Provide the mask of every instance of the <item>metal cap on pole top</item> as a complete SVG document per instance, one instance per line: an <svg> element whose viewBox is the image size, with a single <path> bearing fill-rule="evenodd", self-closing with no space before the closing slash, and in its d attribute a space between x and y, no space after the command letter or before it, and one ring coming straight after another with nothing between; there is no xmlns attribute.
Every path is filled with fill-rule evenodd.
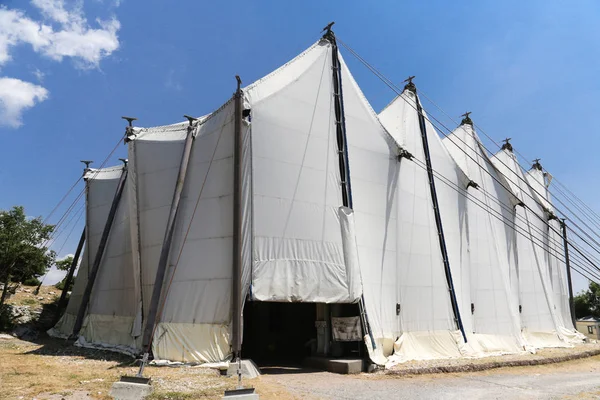
<svg viewBox="0 0 600 400"><path fill-rule="evenodd" d="M122 116L121 118L127 121L128 122L128 126L126 126L126 138L125 140L126 142L130 140L130 137L134 135L134 131L133 122L137 120L137 118L133 117Z"/></svg>
<svg viewBox="0 0 600 400"><path fill-rule="evenodd" d="M413 82L413 79L417 76L409 76L408 78L403 81L403 83L406 83L404 90L408 90L416 94L417 91L416 86Z"/></svg>
<svg viewBox="0 0 600 400"><path fill-rule="evenodd" d="M543 168L540 162L542 160L539 158L533 160L532 169L537 169L535 170L543 171Z"/></svg>
<svg viewBox="0 0 600 400"><path fill-rule="evenodd" d="M503 150L507 150L511 152L513 152L513 147L511 143L510 142L511 138L507 138L501 141L504 142L504 143L501 148Z"/></svg>
<svg viewBox="0 0 600 400"><path fill-rule="evenodd" d="M94 162L90 160L81 160L80 162L85 164L85 166L83 172L84 177L85 175L90 169L90 164L91 164Z"/></svg>
<svg viewBox="0 0 600 400"><path fill-rule="evenodd" d="M470 117L470 114L473 112L468 111L470 112L466 112L460 116L463 117L463 118L460 125L468 125L473 126L473 122Z"/></svg>

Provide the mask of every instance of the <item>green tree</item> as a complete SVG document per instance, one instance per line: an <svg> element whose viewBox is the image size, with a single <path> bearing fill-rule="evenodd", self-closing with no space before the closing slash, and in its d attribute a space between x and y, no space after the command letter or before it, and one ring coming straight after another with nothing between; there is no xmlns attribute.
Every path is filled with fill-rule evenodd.
<svg viewBox="0 0 600 400"><path fill-rule="evenodd" d="M68 256L61 260L57 260L55 263L56 268L61 271L68 271L73 261L73 256ZM58 289L63 290L65 285L66 275L62 280L54 286ZM68 289L67 287L67 291L72 291L73 281L71 281L71 282Z"/></svg>
<svg viewBox="0 0 600 400"><path fill-rule="evenodd" d="M581 292L576 296L574 298L575 313L577 318L581 318L589 316L592 316L600 318L600 285L594 282L590 282L587 290Z"/></svg>
<svg viewBox="0 0 600 400"><path fill-rule="evenodd" d="M55 253L47 248L47 243L55 226L44 224L40 217L28 219L22 206L15 206L10 211L0 210L0 280L5 284L0 299L0 307L3 305L11 282L20 282L29 281L44 274L49 267L54 263Z"/></svg>

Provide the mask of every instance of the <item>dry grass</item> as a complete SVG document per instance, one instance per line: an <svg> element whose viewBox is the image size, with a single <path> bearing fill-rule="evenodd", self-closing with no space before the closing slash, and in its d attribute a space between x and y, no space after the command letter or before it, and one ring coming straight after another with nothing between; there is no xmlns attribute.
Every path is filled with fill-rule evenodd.
<svg viewBox="0 0 600 400"><path fill-rule="evenodd" d="M18 291L6 300L7 304L32 306L32 310L41 309L44 304L52 304L60 298L61 290L57 289L53 286L41 286L38 294L36 296L34 293L37 287L35 286L26 286L22 285L16 290ZM38 298L44 298L41 300Z"/></svg>
<svg viewBox="0 0 600 400"><path fill-rule="evenodd" d="M109 392L111 385L123 375L135 375L137 367L132 365L132 358L112 353L78 348L66 342L49 338L42 339L36 343L27 342L16 339L0 339L0 399L78 399L83 398L110 399ZM199 367L185 367L175 368L150 366L146 368L145 375L152 378L154 391L151 399L220 399L225 389L233 389L236 385L236 379L220 376L217 371ZM252 380L247 380L245 384L254 386L262 399L296 399L285 390L275 383L267 383L257 378Z"/></svg>

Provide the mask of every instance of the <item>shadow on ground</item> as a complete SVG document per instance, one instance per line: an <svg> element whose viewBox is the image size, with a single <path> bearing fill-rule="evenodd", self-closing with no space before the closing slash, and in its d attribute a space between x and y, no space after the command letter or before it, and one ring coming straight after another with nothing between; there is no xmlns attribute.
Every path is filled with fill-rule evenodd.
<svg viewBox="0 0 600 400"><path fill-rule="evenodd" d="M106 350L83 348L74 345L74 341L49 337L45 332L41 332L35 340L29 340L29 342L42 346L33 350L25 352L24 354L33 354L47 356L54 356L79 357L92 360L111 361L119 363L114 368L120 367L135 366L139 362L130 356Z"/></svg>
<svg viewBox="0 0 600 400"><path fill-rule="evenodd" d="M300 365L280 365L259 365L258 368L262 375L275 375L294 374L317 373L322 371L316 369L308 368L304 367Z"/></svg>

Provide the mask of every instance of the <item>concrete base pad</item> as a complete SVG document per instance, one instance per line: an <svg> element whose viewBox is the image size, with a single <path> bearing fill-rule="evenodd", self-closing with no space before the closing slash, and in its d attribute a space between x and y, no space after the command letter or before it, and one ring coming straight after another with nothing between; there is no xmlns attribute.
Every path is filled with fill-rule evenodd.
<svg viewBox="0 0 600 400"><path fill-rule="evenodd" d="M252 360L248 359L242 361L242 377L247 379L251 379L260 376L260 373L257 367ZM237 376L238 364L234 362L230 362L228 369L226 371L226 376Z"/></svg>
<svg viewBox="0 0 600 400"><path fill-rule="evenodd" d="M109 393L115 400L139 400L143 399L148 396L152 393L152 386L147 384L143 384L127 382L119 382L114 383Z"/></svg>
<svg viewBox="0 0 600 400"><path fill-rule="evenodd" d="M312 368L325 370L330 372L342 374L357 374L366 370L366 362L362 359L340 359L324 357L309 357L304 360L303 364L308 367Z"/></svg>
<svg viewBox="0 0 600 400"><path fill-rule="evenodd" d="M234 390L230 390L225 392L225 394L222 398L222 400L259 400L259 394L255 393L253 387L248 389L242 389L238 391Z"/></svg>

